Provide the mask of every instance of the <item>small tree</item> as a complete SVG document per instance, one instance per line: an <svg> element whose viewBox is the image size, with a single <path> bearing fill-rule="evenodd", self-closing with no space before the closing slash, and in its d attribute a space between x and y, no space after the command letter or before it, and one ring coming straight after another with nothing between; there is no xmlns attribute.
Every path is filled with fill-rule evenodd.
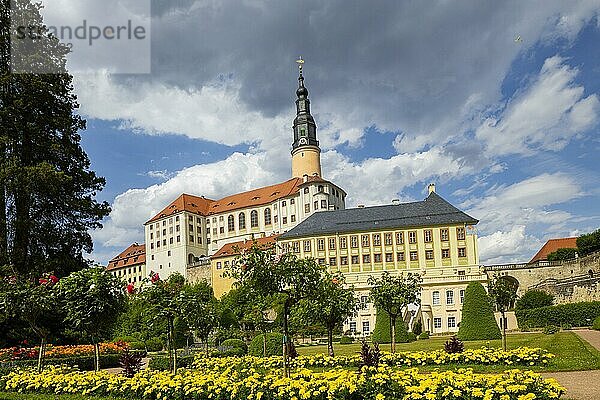
<svg viewBox="0 0 600 400"><path fill-rule="evenodd" d="M211 332L217 324L218 320L217 309L217 302L214 296L212 287L203 281L192 284L185 284L179 295L179 312L182 318L187 324L206 345L206 353L208 356L208 338Z"/></svg>
<svg viewBox="0 0 600 400"><path fill-rule="evenodd" d="M584 256L600 250L600 229L597 229L596 231L586 234L579 236L576 241L578 254L581 256Z"/></svg>
<svg viewBox="0 0 600 400"><path fill-rule="evenodd" d="M419 275L408 273L407 276L401 275L393 278L387 271L382 274L381 278L377 279L371 276L368 279L368 284L372 286L370 296L377 309L386 312L390 319L391 352L395 353L396 344L395 335L396 320L402 313L405 307L413 303L420 304L420 285L421 279Z"/></svg>
<svg viewBox="0 0 600 400"><path fill-rule="evenodd" d="M356 311L358 303L352 286L347 288L345 286L345 278L340 274L333 275L328 273L324 273L319 285L318 290L315 297L303 300L302 305L302 319L309 325L314 323L321 324L327 329L328 341L328 350L329 356L334 357L333 338L333 332L335 328L342 325L344 321Z"/></svg>
<svg viewBox="0 0 600 400"><path fill-rule="evenodd" d="M495 276L493 280L489 284L489 295L495 305L497 310L501 313L502 329L502 342L503 350L506 350L506 323L505 314L514 304L517 298L517 286L515 283L504 277Z"/></svg>
<svg viewBox="0 0 600 400"><path fill-rule="evenodd" d="M278 297L282 304L282 316L284 339L283 351L284 359L284 375L289 375L288 362L288 357L292 349L289 334L289 318L292 307L296 306L301 300L313 297L319 286L323 268L316 263L314 259L299 259L291 253L286 253L279 256L275 255L275 246L260 246L254 243L248 251L244 251L232 264L226 274L238 280L239 285L246 286L250 293L255 293L265 298Z"/></svg>
<svg viewBox="0 0 600 400"><path fill-rule="evenodd" d="M462 316L457 337L463 341L476 340L480 340L501 339L501 334L495 319L492 303L485 289L481 283L476 281L471 281L468 285L465 291L465 295L462 310Z"/></svg>
<svg viewBox="0 0 600 400"><path fill-rule="evenodd" d="M72 273L60 281L58 285L62 307L65 313L65 322L89 337L94 345L95 355L95 370L99 371L99 341L109 336L116 321L125 303L124 287L121 281L102 267L93 267Z"/></svg>
<svg viewBox="0 0 600 400"><path fill-rule="evenodd" d="M549 306L553 305L554 297L553 295L545 292L545 291L537 289L532 289L523 294L516 302L515 307L517 310L526 309L532 309L536 308Z"/></svg>

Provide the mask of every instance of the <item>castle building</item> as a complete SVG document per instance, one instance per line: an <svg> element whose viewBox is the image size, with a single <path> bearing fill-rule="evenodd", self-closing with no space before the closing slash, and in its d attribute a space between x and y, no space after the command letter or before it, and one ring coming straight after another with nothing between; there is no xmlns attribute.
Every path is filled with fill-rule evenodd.
<svg viewBox="0 0 600 400"><path fill-rule="evenodd" d="M109 261L107 268L113 275L128 283L138 283L147 277L145 249L145 244L133 243L122 252Z"/></svg>

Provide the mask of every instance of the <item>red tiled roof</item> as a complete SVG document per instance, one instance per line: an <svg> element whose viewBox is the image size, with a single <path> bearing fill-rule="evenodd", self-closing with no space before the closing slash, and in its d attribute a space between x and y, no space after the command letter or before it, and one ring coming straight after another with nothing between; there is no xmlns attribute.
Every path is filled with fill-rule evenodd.
<svg viewBox="0 0 600 400"><path fill-rule="evenodd" d="M571 238L566 238L552 239L548 240L530 261L529 264L541 260L547 260L547 256L551 253L556 251L561 248L578 248L576 243L577 237L569 237Z"/></svg>
<svg viewBox="0 0 600 400"><path fill-rule="evenodd" d="M277 184L231 195L218 200L212 200L202 197L185 194L180 196L151 219L146 224L167 216L184 211L190 212L206 216L248 207L264 205L297 193L304 183L304 178L292 178L290 180ZM307 182L320 182L329 183L329 182L317 176L308 177Z"/></svg>
<svg viewBox="0 0 600 400"><path fill-rule="evenodd" d="M211 258L218 258L237 255L239 254L239 250L248 249L255 243L260 246L268 246L274 244L276 240L279 235L271 235L271 236L254 239L255 240L251 239L234 242L223 245Z"/></svg>
<svg viewBox="0 0 600 400"><path fill-rule="evenodd" d="M134 243L128 247L122 252L118 255L109 261L107 268L108 271L125 267L136 265L144 264L146 260L145 248L145 244Z"/></svg>

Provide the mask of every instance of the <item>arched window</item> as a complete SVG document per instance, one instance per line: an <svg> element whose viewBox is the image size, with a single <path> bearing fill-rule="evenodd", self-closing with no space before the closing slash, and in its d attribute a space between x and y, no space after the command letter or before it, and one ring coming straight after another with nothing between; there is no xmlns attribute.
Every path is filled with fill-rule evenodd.
<svg viewBox="0 0 600 400"><path fill-rule="evenodd" d="M253 228L258 227L258 213L256 210L252 210L254 211L251 211L251 227Z"/></svg>
<svg viewBox="0 0 600 400"><path fill-rule="evenodd" d="M246 224L245 213L241 212L238 217L238 221L239 229L241 230L246 228Z"/></svg>
<svg viewBox="0 0 600 400"><path fill-rule="evenodd" d="M188 255L188 264L193 264L195 260L195 258L194 254L190 253Z"/></svg>
<svg viewBox="0 0 600 400"><path fill-rule="evenodd" d="M233 215L229 215L228 218L228 231L230 232L235 230L234 217Z"/></svg>
<svg viewBox="0 0 600 400"><path fill-rule="evenodd" d="M264 221L265 225L270 225L271 223L271 212L270 208L266 208L264 211Z"/></svg>

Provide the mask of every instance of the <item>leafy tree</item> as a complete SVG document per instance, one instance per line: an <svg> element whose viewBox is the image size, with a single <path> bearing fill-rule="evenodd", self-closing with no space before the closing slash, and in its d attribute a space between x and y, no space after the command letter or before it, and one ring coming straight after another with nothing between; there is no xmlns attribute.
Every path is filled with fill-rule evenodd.
<svg viewBox="0 0 600 400"><path fill-rule="evenodd" d="M506 341L506 324L505 313L514 305L517 298L517 285L512 281L504 277L496 276L489 284L489 295L495 305L497 310L501 313L502 329L502 342L503 350L506 350L507 346Z"/></svg>
<svg viewBox="0 0 600 400"><path fill-rule="evenodd" d="M554 296L542 290L536 289L531 289L525 293L516 301L515 306L516 310L528 309L532 309L536 308L549 306L553 305Z"/></svg>
<svg viewBox="0 0 600 400"><path fill-rule="evenodd" d="M128 297L122 313L119 316L113 334L113 338L125 339L132 336L136 340L144 342L147 351L149 349L148 343L163 336L166 329L166 322L153 321L153 316L148 313L149 305L143 297L133 294Z"/></svg>
<svg viewBox="0 0 600 400"><path fill-rule="evenodd" d="M282 311L281 315L283 327L284 341L284 372L287 377L289 372L288 365L288 355L293 351L289 335L289 318L292 307L296 306L301 300L314 297L316 291L319 286L323 268L316 263L314 259L299 259L291 253L285 253L280 256L276 256L274 246L260 246L254 243L248 251L243 252L234 262L227 274L238 280L239 284L246 287L250 293L255 293L265 298L278 297L282 304Z"/></svg>
<svg viewBox="0 0 600 400"><path fill-rule="evenodd" d="M203 281L192 284L186 284L181 291L178 298L179 304L179 313L181 317L187 324L206 345L206 352L208 355L208 337L218 322L217 302L214 296L212 287Z"/></svg>
<svg viewBox="0 0 600 400"><path fill-rule="evenodd" d="M27 0L14 0L12 9L10 0L0 0L0 127L0 240L0 264L11 265L15 274L26 276L30 272L38 276L45 271L54 271L59 277L88 266L82 254L92 250L91 230L101 226L100 222L110 211L108 203L98 203L94 196L105 186L105 180L90 170L90 161L80 145L80 131L85 129L85 122L75 111L78 106L73 90L72 77L66 70L66 59L69 49L55 38L49 37L39 12L41 5ZM46 38L26 45L22 39L11 42L10 30L19 25L40 27ZM11 73L11 58L22 64L44 65L60 73Z"/></svg>
<svg viewBox="0 0 600 400"><path fill-rule="evenodd" d="M377 309L383 311L389 316L390 320L391 352L394 353L396 348L395 331L397 318L402 315L403 310L410 304L415 303L420 304L420 289L421 277L417 274L408 273L405 277L403 274L393 278L386 270L379 279L370 276L367 283L372 286L370 296Z"/></svg>
<svg viewBox="0 0 600 400"><path fill-rule="evenodd" d="M578 237L576 242L577 246L578 253L580 256L584 256L600 250L600 229L597 230L588 234L584 234Z"/></svg>
<svg viewBox="0 0 600 400"><path fill-rule="evenodd" d="M501 334L498 325L495 320L492 302L481 282L473 281L468 284L466 289L462 311L462 316L457 337L463 341L501 339Z"/></svg>
<svg viewBox="0 0 600 400"><path fill-rule="evenodd" d="M340 327L346 319L350 317L357 309L357 300L355 296L353 286L345 287L345 278L340 274L333 275L329 273L324 273L322 277L315 296L309 299L302 300L301 305L303 319L307 324L316 323L324 325L327 331L328 343L328 352L331 357L334 357L333 340L333 332L336 327Z"/></svg>
<svg viewBox="0 0 600 400"><path fill-rule="evenodd" d="M93 267L72 273L68 276L60 280L58 285L61 305L65 313L65 322L89 337L94 345L95 353L95 369L99 371L99 341L109 338L118 317L125 303L125 299L123 283L116 277L102 267Z"/></svg>
<svg viewBox="0 0 600 400"><path fill-rule="evenodd" d="M549 261L561 261L574 259L577 253L577 249L573 248L560 248L554 252L548 254L547 259Z"/></svg>

